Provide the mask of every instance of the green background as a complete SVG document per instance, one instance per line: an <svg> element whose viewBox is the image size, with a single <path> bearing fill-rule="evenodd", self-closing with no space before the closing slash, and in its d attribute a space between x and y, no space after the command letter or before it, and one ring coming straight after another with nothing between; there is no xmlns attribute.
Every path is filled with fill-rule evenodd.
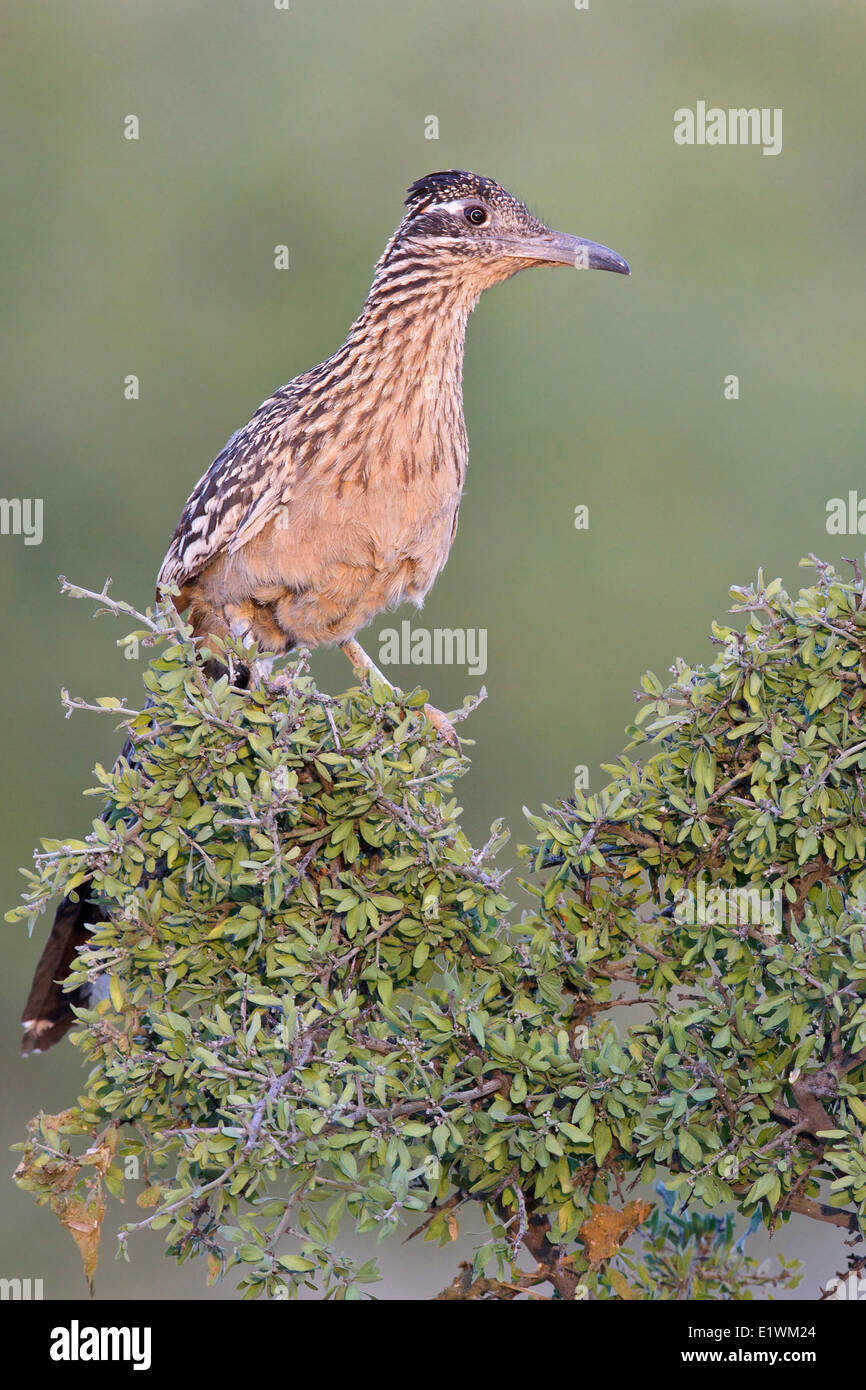
<svg viewBox="0 0 866 1390"><path fill-rule="evenodd" d="M57 574L98 589L111 574L116 595L144 605L185 497L225 440L275 387L335 350L358 309L409 182L434 168L465 167L497 178L553 225L609 244L632 262L632 278L549 270L525 275L487 295L470 325L464 390L472 456L457 541L446 569L414 624L488 628L490 698L465 731L478 742L462 790L466 827L477 840L499 814L526 840L520 809L569 793L576 763L592 770L619 751L641 671L710 655L707 628L727 607L727 588L764 568L797 589L800 556L856 554L861 539L826 535L826 503L862 481L864 12L854 1L591 0L588 12L559 0L296 0L282 13L268 0L6 3L0 25L5 179L0 239L3 496L44 498L43 545L1 536L3 691L2 903L12 905L37 837L81 833L97 808L80 797L95 760L111 761L118 743L111 720L81 714L65 723L58 693L140 695L140 668L113 645L125 628L58 594ZM74 1097L81 1073L69 1046L21 1064L17 1022L38 945L7 925L2 991L3 1151L37 1108L60 1109ZM84 1294L75 1247L53 1218L3 1180L0 1276L43 1277L49 1298ZM686 148L673 144L673 111L703 98L709 105L783 108L783 153L771 158L756 147ZM168 1264L155 1237L135 1241L131 1266L114 1265L108 1237L96 1286L101 1297L200 1297L204 1269ZM434 1293L454 1272L455 1251L384 1245L382 1296ZM841 1236L801 1220L779 1242L808 1261L807 1295L844 1263ZM389 668L403 686L423 683L446 710L482 683L453 668ZM312 668L325 689L344 688L350 676L342 655L317 652ZM291 270L274 270L274 246L290 246ZM139 375L141 399L124 400L123 377ZM723 399L726 374L740 376L740 400ZM590 506L590 530L574 530L575 505ZM125 115L140 118L139 141L122 138ZM438 116L439 140L425 139L426 116ZM366 634L374 654L387 617Z"/></svg>

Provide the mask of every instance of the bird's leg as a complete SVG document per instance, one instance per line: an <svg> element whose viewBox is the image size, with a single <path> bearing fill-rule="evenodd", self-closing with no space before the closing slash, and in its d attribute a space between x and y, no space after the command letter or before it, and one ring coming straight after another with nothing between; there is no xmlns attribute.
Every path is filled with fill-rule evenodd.
<svg viewBox="0 0 866 1390"><path fill-rule="evenodd" d="M357 641L352 638L339 645L341 649L350 661L355 670L360 673L373 673L387 686L393 689L391 684Z"/></svg>
<svg viewBox="0 0 866 1390"><path fill-rule="evenodd" d="M374 673L387 687L394 689L391 684L356 640L351 639L339 645L357 672L364 673ZM453 725L444 713L427 702L424 707L425 715L443 741L459 752L460 748L459 740Z"/></svg>
<svg viewBox="0 0 866 1390"><path fill-rule="evenodd" d="M257 659L250 661L246 666L247 675L246 688L261 687L270 674L277 655L259 655ZM252 624L246 619L229 620L228 626L232 636L248 649L255 647L255 640L252 634ZM230 652L228 656L230 678L231 684L236 684L243 671L243 665L238 671L236 660Z"/></svg>
<svg viewBox="0 0 866 1390"><path fill-rule="evenodd" d="M250 663L249 670L250 675L249 682L250 687L261 687L270 676L276 657L271 655L270 657L261 657Z"/></svg>

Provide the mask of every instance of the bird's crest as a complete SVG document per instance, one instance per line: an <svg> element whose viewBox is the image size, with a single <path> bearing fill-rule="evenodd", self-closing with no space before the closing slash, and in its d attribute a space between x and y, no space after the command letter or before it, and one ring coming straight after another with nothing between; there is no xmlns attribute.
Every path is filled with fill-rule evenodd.
<svg viewBox="0 0 866 1390"><path fill-rule="evenodd" d="M419 212L437 203L475 196L483 199L488 203L504 202L513 203L513 199L504 188L493 180L462 170L450 170L431 173L414 182L407 192L405 203L410 212Z"/></svg>

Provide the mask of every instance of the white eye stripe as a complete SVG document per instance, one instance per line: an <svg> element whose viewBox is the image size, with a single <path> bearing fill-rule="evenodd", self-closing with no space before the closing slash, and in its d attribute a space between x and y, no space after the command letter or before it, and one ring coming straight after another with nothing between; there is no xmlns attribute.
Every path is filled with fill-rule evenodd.
<svg viewBox="0 0 866 1390"><path fill-rule="evenodd" d="M477 200L469 199L457 199L449 202L436 204L429 210L434 211L459 212L464 211L468 206L478 205Z"/></svg>

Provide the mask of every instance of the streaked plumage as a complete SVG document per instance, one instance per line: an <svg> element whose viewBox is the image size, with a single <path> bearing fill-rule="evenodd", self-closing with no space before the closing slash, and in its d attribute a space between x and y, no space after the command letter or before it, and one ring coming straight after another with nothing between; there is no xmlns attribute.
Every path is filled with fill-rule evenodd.
<svg viewBox="0 0 866 1390"><path fill-rule="evenodd" d="M465 325L483 290L532 265L561 264L629 273L625 261L605 247L552 231L494 181L454 169L429 175L409 188L405 214L379 260L369 295L344 344L332 356L274 392L223 448L188 499L159 573L158 588L176 585L178 610L188 611L197 638L233 636L255 641L267 654L280 655L299 645L341 644L354 662L369 663L354 637L378 612L408 599L420 605L445 562L454 538L469 453L461 400ZM99 910L85 899L61 904L24 1013L25 1051L52 1044L73 1021L59 984ZM444 717L428 706L428 713L446 737L454 737Z"/></svg>

